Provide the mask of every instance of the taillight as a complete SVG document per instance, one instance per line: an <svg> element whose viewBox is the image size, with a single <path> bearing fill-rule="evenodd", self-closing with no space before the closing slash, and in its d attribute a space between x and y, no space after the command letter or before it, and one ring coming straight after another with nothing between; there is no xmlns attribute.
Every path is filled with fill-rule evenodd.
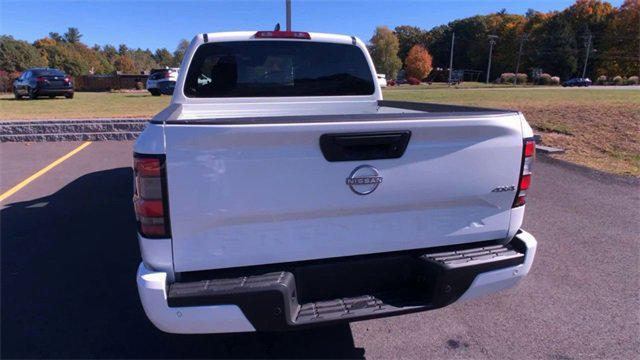
<svg viewBox="0 0 640 360"><path fill-rule="evenodd" d="M37 77L36 79L38 83L44 83L46 80L46 78L42 77Z"/></svg>
<svg viewBox="0 0 640 360"><path fill-rule="evenodd" d="M292 31L259 31L253 36L256 38L284 38L305 39L310 40L311 38L310 34L306 32Z"/></svg>
<svg viewBox="0 0 640 360"><path fill-rule="evenodd" d="M164 74L164 78L166 79L170 78L171 74L171 72L169 71L165 71Z"/></svg>
<svg viewBox="0 0 640 360"><path fill-rule="evenodd" d="M168 210L165 192L165 184L166 174L164 166L164 156L160 155L150 155L134 154L134 206L139 232L143 237L150 238L165 238L170 237Z"/></svg>
<svg viewBox="0 0 640 360"><path fill-rule="evenodd" d="M521 172L518 185L518 189L515 200L513 206L514 207L523 206L526 202L526 195L531 183L531 179L533 162L535 154L535 140L532 138L524 139L522 161Z"/></svg>
<svg viewBox="0 0 640 360"><path fill-rule="evenodd" d="M67 77L64 78L64 82L66 83L70 83L71 82L71 78L67 76Z"/></svg>

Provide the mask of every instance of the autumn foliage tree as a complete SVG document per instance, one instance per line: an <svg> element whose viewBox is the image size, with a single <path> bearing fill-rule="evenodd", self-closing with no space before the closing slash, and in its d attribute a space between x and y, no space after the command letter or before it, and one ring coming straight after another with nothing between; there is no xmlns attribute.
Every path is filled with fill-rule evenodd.
<svg viewBox="0 0 640 360"><path fill-rule="evenodd" d="M598 53L596 59L597 75L607 75L611 78L613 75L634 76L640 76L640 1L636 0L625 0L619 8L615 9L606 25Z"/></svg>
<svg viewBox="0 0 640 360"><path fill-rule="evenodd" d="M386 26L376 27L374 35L370 41L370 52L377 71L381 74L385 74L388 79L395 79L399 70L402 66L402 62L398 56L399 46L399 42L395 34Z"/></svg>
<svg viewBox="0 0 640 360"><path fill-rule="evenodd" d="M135 65L133 61L129 56L125 55L120 55L115 61L114 65L117 71L119 71L125 73L131 73L135 72Z"/></svg>
<svg viewBox="0 0 640 360"><path fill-rule="evenodd" d="M406 58L405 63L405 70L408 77L413 77L420 80L424 78L431 72L432 68L432 58L428 51L421 45L414 45L410 50Z"/></svg>
<svg viewBox="0 0 640 360"><path fill-rule="evenodd" d="M402 25L395 27L394 32L399 41L400 48L399 49L398 55L404 63L411 48L415 45L420 45L425 46L429 43L430 37L430 33L420 28L415 26Z"/></svg>

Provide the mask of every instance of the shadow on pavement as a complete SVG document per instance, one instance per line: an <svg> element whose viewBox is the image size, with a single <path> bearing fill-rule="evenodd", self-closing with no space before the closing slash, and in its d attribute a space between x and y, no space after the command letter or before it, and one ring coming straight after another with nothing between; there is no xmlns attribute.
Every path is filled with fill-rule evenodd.
<svg viewBox="0 0 640 360"><path fill-rule="evenodd" d="M2 276L1 281L1 358L46 357L172 358L237 357L351 358L364 356L364 349L355 348L349 325L344 325L284 333L213 335L173 335L160 332L147 319L139 303L134 275L140 258L135 231L135 222L131 204L131 171L128 167L89 173L73 181L52 195L31 201L11 204L0 211Z"/></svg>

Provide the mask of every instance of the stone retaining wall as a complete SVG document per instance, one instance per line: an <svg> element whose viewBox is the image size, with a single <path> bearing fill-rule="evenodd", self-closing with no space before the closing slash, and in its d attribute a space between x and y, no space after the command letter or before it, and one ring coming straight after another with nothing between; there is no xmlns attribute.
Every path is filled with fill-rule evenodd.
<svg viewBox="0 0 640 360"><path fill-rule="evenodd" d="M134 140L146 126L148 119L79 119L77 120L53 120L31 121L6 121L0 122L0 142L32 142L55 141L92 141L115 140Z"/></svg>

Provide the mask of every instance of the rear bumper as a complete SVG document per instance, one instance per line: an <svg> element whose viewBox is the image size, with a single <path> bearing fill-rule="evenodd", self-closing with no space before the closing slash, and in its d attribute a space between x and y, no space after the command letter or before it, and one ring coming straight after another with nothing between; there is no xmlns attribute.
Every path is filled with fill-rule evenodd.
<svg viewBox="0 0 640 360"><path fill-rule="evenodd" d="M146 315L157 328L165 332L172 333L192 334L213 333L244 332L256 331L237 305L224 305L170 308L167 302L167 291L166 272L152 272L142 262L138 268L137 279L137 284L140 298Z"/></svg>
<svg viewBox="0 0 640 360"><path fill-rule="evenodd" d="M331 296L327 299L308 301L303 293L323 294L335 292L333 287L324 291L323 286L329 283L344 281L345 277L323 277L316 274L299 276L303 280L296 286L296 270L257 274L252 272L249 276L217 278L168 284L165 273L151 271L142 263L138 269L137 284L143 307L150 320L162 331L173 333L215 333L244 332L260 330L283 330L336 322L353 321L435 309L448 305L458 300L466 300L496 292L516 285L529 271L534 258L537 244L535 238L521 230L506 248L499 245L445 250L413 257L409 265L405 258L401 278L392 280L404 284L397 289L386 291L372 290L370 294L340 297ZM334 265L346 269L362 269L362 261L349 261ZM388 262L387 258L375 259L374 267ZM350 288L357 285L350 281L345 288ZM370 281L369 276L364 275L362 282ZM309 285L310 279L314 279L316 283ZM381 274L369 274L373 277Z"/></svg>
<svg viewBox="0 0 640 360"><path fill-rule="evenodd" d="M47 96L61 96L67 94L73 93L75 89L71 88L38 88L40 89L36 89L35 93L38 95Z"/></svg>
<svg viewBox="0 0 640 360"><path fill-rule="evenodd" d="M156 89L161 91L165 91L174 89L176 84L176 81L168 80L159 80L152 83L147 82L147 90Z"/></svg>

